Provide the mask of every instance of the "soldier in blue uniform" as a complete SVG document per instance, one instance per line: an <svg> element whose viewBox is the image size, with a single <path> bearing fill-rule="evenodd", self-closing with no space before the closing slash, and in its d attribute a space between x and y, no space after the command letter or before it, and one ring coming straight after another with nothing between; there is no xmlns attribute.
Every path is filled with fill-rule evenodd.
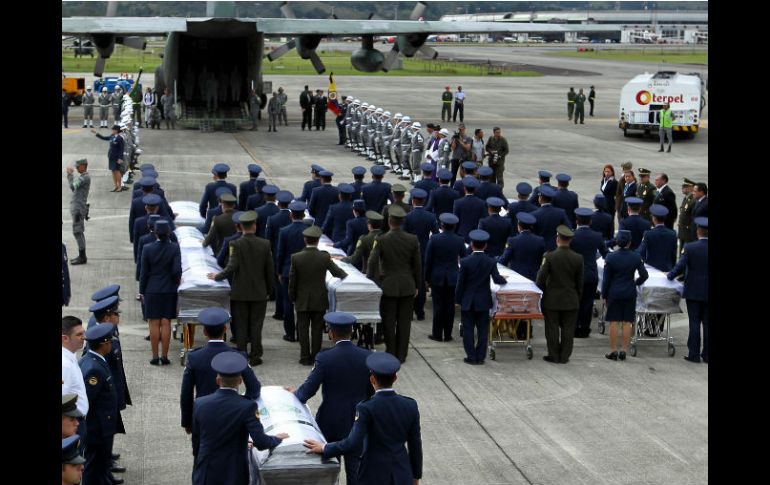
<svg viewBox="0 0 770 485"><path fill-rule="evenodd" d="M454 214L444 213L439 216L441 224L441 233L432 235L428 242L425 253L424 261L425 269L425 282L431 289L433 305L433 320L432 331L428 338L437 341L451 341L455 314L455 306L454 301L458 275L459 261L467 254L463 237L456 235L454 229L460 220Z"/></svg>
<svg viewBox="0 0 770 485"><path fill-rule="evenodd" d="M125 140L120 134L120 125L114 124L111 129L111 135L107 136L101 135L93 129L90 130L96 137L109 142L108 157L108 168L111 172L113 181L115 188L109 192L120 192L124 190L128 190L128 187L123 187L121 179L121 163L125 166L124 155Z"/></svg>
<svg viewBox="0 0 770 485"><path fill-rule="evenodd" d="M675 231L666 227L665 222L669 213L668 209L664 205L654 204L650 208L650 213L652 218L653 228L646 231L643 236L643 239L637 250L645 263L661 271L666 272L670 271L676 263L677 257L677 235Z"/></svg>
<svg viewBox="0 0 770 485"><path fill-rule="evenodd" d="M516 215L518 223L518 234L508 239L503 255L498 260L499 263L504 265L530 280L535 281L539 269L545 252L545 243L542 237L533 233L532 229L536 222L535 216L528 212L520 212Z"/></svg>
<svg viewBox="0 0 770 485"><path fill-rule="evenodd" d="M486 356L489 326L489 313L493 303L489 282L490 275L495 283L501 285L506 283L506 279L499 274L496 261L491 258L484 253L486 244L489 239L489 234L482 230L472 230L469 235L471 242L472 253L461 260L455 295L455 302L461 306L461 319L463 327L463 342L466 355L464 362L471 365L482 365ZM474 346L474 328L477 338Z"/></svg>
<svg viewBox="0 0 770 485"><path fill-rule="evenodd" d="M136 261L139 261L138 247L140 238L149 233L149 226L148 224L149 216L153 214L158 214L159 208L163 200L157 194L151 194L145 196L141 199L145 206L146 215L139 217L134 221L133 232L133 237L134 257ZM169 225L171 232L175 231L175 224L167 217L160 216L160 220L166 221Z"/></svg>
<svg viewBox="0 0 770 485"><path fill-rule="evenodd" d="M594 197L593 202L595 209L591 218L590 228L600 233L605 241L612 239L614 232L614 217L608 211L606 197L602 194L596 194Z"/></svg>
<svg viewBox="0 0 770 485"><path fill-rule="evenodd" d="M434 179L433 175L434 169L434 165L429 162L423 162L420 167L422 171L422 179L414 184L414 188L419 188L426 191L429 197L434 189L435 189L439 186L438 182Z"/></svg>
<svg viewBox="0 0 770 485"><path fill-rule="evenodd" d="M570 227L575 227L576 219L574 210L579 207L578 194L568 189L569 183L571 176L567 174L561 173L556 175L556 177L558 184L557 192L552 201L553 206L564 210L570 223Z"/></svg>
<svg viewBox="0 0 770 485"><path fill-rule="evenodd" d="M215 190L215 195L217 199L218 203L216 206L207 210L203 226L198 226L199 232L200 230L202 234L207 235L211 227L214 217L222 214L223 210L221 198L225 193L231 193L230 189L226 187L220 187Z"/></svg>
<svg viewBox="0 0 770 485"><path fill-rule="evenodd" d="M279 277L284 305L283 311L284 331L283 339L290 342L296 342L296 330L294 310L294 305L288 295L289 274L290 270L291 256L305 248L302 232L308 227L303 223L304 214L307 206L304 202L296 201L291 203L288 207L291 212L291 223L280 229L277 242L276 259L276 267Z"/></svg>
<svg viewBox="0 0 770 485"><path fill-rule="evenodd" d="M358 468L357 481L362 484L377 485L418 485L422 475L422 447L418 406L415 400L397 394L392 387L396 379L400 364L397 358L387 353L377 352L367 356L366 363L371 372L369 379L375 390L374 397L358 404L350 434L343 440L325 444L312 440L305 440L305 446L312 452L320 454L326 459L361 451L361 461Z"/></svg>
<svg viewBox="0 0 770 485"><path fill-rule="evenodd" d="M470 177L476 179L478 183L476 175L477 166L475 162L467 161L461 164L460 176L458 178L454 183L452 187L461 197L465 195L464 189L465 185L463 181L466 177Z"/></svg>
<svg viewBox="0 0 770 485"><path fill-rule="evenodd" d="M221 352L211 360L211 367L217 374L216 381L219 387L214 393L195 399L192 422L192 439L194 462L192 477L192 485L222 484L233 485L247 485L249 481L248 448L248 436L252 439L254 447L260 450L271 449L279 445L283 439L288 438L288 434L280 433L274 436L266 434L260 422L257 402L244 398L238 394L238 388L243 381L242 374L248 366L247 359L238 352Z"/></svg>
<svg viewBox="0 0 770 485"><path fill-rule="evenodd" d="M257 221L257 237L266 238L266 227L268 218L280 211L276 203L276 196L279 190L279 188L274 185L265 185L262 189L262 193L264 197L264 204L255 210L258 216Z"/></svg>
<svg viewBox="0 0 770 485"><path fill-rule="evenodd" d="M709 319L708 296L708 217L699 217L694 219L698 240L685 244L684 250L676 265L667 275L668 280L672 280L683 272L685 276L683 296L686 300L689 321L688 348L688 355L684 357L688 362L699 363L701 358L708 364L708 325ZM701 325L703 325L703 346L701 350Z"/></svg>
<svg viewBox="0 0 770 485"><path fill-rule="evenodd" d="M199 207L199 210L201 217L206 217L206 212L208 208L212 208L216 206L218 202L215 193L216 189L220 187L228 187L233 195L237 195L237 190L236 186L225 181L230 167L223 163L217 163L211 170L214 181L207 184L204 190Z"/></svg>
<svg viewBox="0 0 770 485"><path fill-rule="evenodd" d="M496 197L506 201L505 205L507 206L507 200L504 195L502 190L499 185L491 181L494 176L494 170L490 167L486 166L478 167L478 173L480 180L480 185L476 192L476 196L486 201L489 197Z"/></svg>
<svg viewBox="0 0 770 485"><path fill-rule="evenodd" d="M369 369L366 364L366 359L372 352L354 345L350 340L356 319L352 314L341 312L331 312L324 315L324 319L329 326L329 334L334 344L333 347L316 355L313 369L303 384L297 389L288 388L303 404L313 397L321 387L322 393L322 401L316 415L316 421L327 442L341 441L347 437L354 423L357 404L370 398L374 392L369 379ZM344 454L347 485L357 485L360 450L353 450Z"/></svg>
<svg viewBox="0 0 770 485"><path fill-rule="evenodd" d="M366 168L361 166L355 166L351 171L355 180L351 184L354 188L353 200L362 198L362 189L366 184L364 181L364 177L366 173Z"/></svg>
<svg viewBox="0 0 770 485"><path fill-rule="evenodd" d="M501 256L504 250L507 239L513 232L513 227L510 219L501 217L499 214L502 207L507 204L504 199L496 197L490 197L486 199L488 213L489 215L479 221L478 228L487 232L490 236L485 252L488 255L494 258Z"/></svg>
<svg viewBox="0 0 770 485"><path fill-rule="evenodd" d="M532 186L526 182L521 182L516 185L517 197L518 200L510 203L507 207L507 212L506 216L511 220L513 228L513 234L515 235L518 231L518 220L516 216L520 212L525 212L530 213L537 210L538 206L529 201L529 197L533 190Z"/></svg>
<svg viewBox="0 0 770 485"><path fill-rule="evenodd" d="M119 297L119 291L121 287L117 284L112 284L95 291L91 296L91 300L96 303L106 299L110 297L114 296L118 297L117 303L122 301ZM97 324L96 318L93 314L89 319L88 323L87 328L91 328L93 326ZM120 335L116 327L115 334ZM118 305L116 304L115 308L117 309Z"/></svg>
<svg viewBox="0 0 770 485"><path fill-rule="evenodd" d="M456 230L458 235L464 237L465 241L470 242L469 233L477 228L480 220L486 216L486 203L474 195L475 191L479 184L478 180L472 176L465 176L461 181L464 186L465 196L455 200L452 211L459 219L459 223Z"/></svg>
<svg viewBox="0 0 770 485"><path fill-rule="evenodd" d="M435 215L425 209L424 205L429 194L424 190L419 188L414 188L410 192L413 209L406 215L403 230L417 236L420 249L420 260L424 262L428 242L431 235L439 233L439 227ZM414 302L414 312L418 321L422 321L426 318L424 309L426 298L426 288L423 281L418 287L418 293Z"/></svg>
<svg viewBox="0 0 770 485"><path fill-rule="evenodd" d="M538 187L535 187L529 200L533 204L539 207L541 204L539 197L542 187L546 186L553 188L553 187L550 183L551 173L545 170L539 170L538 173L539 183Z"/></svg>
<svg viewBox="0 0 770 485"><path fill-rule="evenodd" d="M268 219L266 227L265 237L270 242L273 258L277 258L277 247L278 237L280 229L290 224L291 220L290 212L288 208L294 197L292 193L285 190L281 190L276 195L279 211ZM274 282L275 302L275 312L271 317L278 320L284 320L284 306L283 293L278 276L281 270L278 266L276 261L274 265L276 274Z"/></svg>
<svg viewBox="0 0 770 485"><path fill-rule="evenodd" d="M354 217L352 199L355 189L351 184L342 183L337 186L338 194L338 202L330 206L327 212L325 219L319 225L322 229L323 234L327 235L335 243L343 240L345 236L346 225L348 221Z"/></svg>
<svg viewBox="0 0 770 485"><path fill-rule="evenodd" d="M216 380L217 375L210 365L213 358L223 352L236 352L246 357L245 353L227 345L223 339L227 324L230 322L230 315L223 308L210 307L202 310L198 313L197 320L203 327L204 335L208 337L208 342L205 346L191 350L186 356L186 364L182 379L180 403L181 411L181 425L188 434L192 434L192 422L194 398L198 398L214 393L218 388ZM250 400L259 399L261 384L251 368L246 366L240 374L246 387L245 397Z"/></svg>
<svg viewBox="0 0 770 485"><path fill-rule="evenodd" d="M339 201L339 189L331 185L333 173L327 170L319 172L322 182L321 186L317 187L312 190L308 205L308 211L310 216L314 218L314 224L321 227L325 221L327 213L330 207Z"/></svg>
<svg viewBox="0 0 770 485"><path fill-rule="evenodd" d="M597 252L604 258L608 253L602 234L594 230L590 226L594 212L587 208L577 208L575 212L577 226L569 248L581 255L584 261L583 286L574 334L574 338L588 338L591 331L590 327L594 300L598 284Z"/></svg>
<svg viewBox="0 0 770 485"><path fill-rule="evenodd" d="M355 248L360 237L366 235L368 231L367 225L365 201L361 199L353 200L352 210L354 216L345 222L345 234L343 239L334 243L334 247L343 249L348 256L352 255Z"/></svg>
<svg viewBox="0 0 770 485"><path fill-rule="evenodd" d="M250 179L240 183L238 194L238 210L243 211L247 211L247 202L249 197L257 192L256 187L256 181L263 169L257 164L249 164L247 168L249 173Z"/></svg>
<svg viewBox="0 0 770 485"><path fill-rule="evenodd" d="M86 339L90 348L80 359L79 364L84 379L89 408L86 418L87 435L85 441L85 457L86 461L83 476L84 483L92 485L111 485L110 472L112 461L111 452L118 419L117 397L114 379L106 358L111 349L114 327L110 324L98 324L86 331Z"/></svg>
<svg viewBox="0 0 770 485"><path fill-rule="evenodd" d="M534 228L534 232L544 238L546 251L551 251L556 249L556 228L560 225L565 225L571 228L569 220L564 210L553 206L551 202L556 195L557 191L549 185L541 185L539 198L540 204L540 208L532 213L536 218L536 222Z"/></svg>
<svg viewBox="0 0 770 485"><path fill-rule="evenodd" d="M645 282L648 277L648 273L639 254L628 249L631 243L631 231L620 229L617 235L616 240L620 249L606 256L601 291L606 307L605 321L610 322L610 342L611 352L604 356L611 360L625 360L635 319L635 313L637 293L637 287ZM617 344L618 324L622 325L622 338L621 351L617 352ZM635 272L639 273L639 277L635 279Z"/></svg>
<svg viewBox="0 0 770 485"><path fill-rule="evenodd" d="M437 175L439 182L439 186L430 193L428 202L426 206L426 210L430 211L438 218L441 213L453 213L454 201L460 197L456 191L449 186L452 176L451 171L444 169L440 169Z"/></svg>
<svg viewBox="0 0 770 485"><path fill-rule="evenodd" d="M143 176L140 181L141 186L140 195L136 197L132 200L129 215L129 230L130 242L134 243L133 236L134 238L133 230L135 220L145 215L146 213L143 197L147 195L155 193L154 185L156 184L156 179L147 176ZM172 220L172 213L168 203L161 195L157 194L161 199L157 213L158 214L165 217L169 220Z"/></svg>
<svg viewBox="0 0 770 485"><path fill-rule="evenodd" d="M644 233L651 228L651 224L649 220L643 218L639 215L642 203L642 199L635 197L629 197L624 200L627 204L628 214L619 224L619 230L628 230L631 235L631 241L629 249L635 251L641 243Z"/></svg>
<svg viewBox="0 0 770 485"><path fill-rule="evenodd" d="M81 440L79 435L76 434L62 439L62 485L76 485L81 483L84 466L83 465L86 461L80 454L79 449L81 445Z"/></svg>
<svg viewBox="0 0 770 485"><path fill-rule="evenodd" d="M372 176L372 181L361 189L361 197L365 202L367 209L372 211L381 213L388 201L393 202L393 197L390 184L382 181L385 172L385 168L379 165L375 165L370 168Z"/></svg>
<svg viewBox="0 0 770 485"><path fill-rule="evenodd" d="M321 186L320 175L319 175L321 171L324 171L323 167L316 164L311 164L311 179L303 184L303 190L300 196L297 200L302 202L309 203L312 192L313 189Z"/></svg>
<svg viewBox="0 0 770 485"><path fill-rule="evenodd" d="M162 218L157 214L153 214L148 217L147 223L149 232L141 236L137 244L137 257L135 263L136 264L135 279L138 283L140 279L141 267L141 258L143 249L147 244L151 244L157 240L154 230L156 222ZM173 242L178 242L176 235L173 232L169 234L169 240ZM146 320L145 313L145 308L142 303L142 311L143 319ZM142 299L137 294L137 301ZM148 336L145 340L149 340Z"/></svg>
<svg viewBox="0 0 770 485"><path fill-rule="evenodd" d="M68 306L71 296L71 285L68 267L68 258L66 250L66 246L62 242L62 306Z"/></svg>

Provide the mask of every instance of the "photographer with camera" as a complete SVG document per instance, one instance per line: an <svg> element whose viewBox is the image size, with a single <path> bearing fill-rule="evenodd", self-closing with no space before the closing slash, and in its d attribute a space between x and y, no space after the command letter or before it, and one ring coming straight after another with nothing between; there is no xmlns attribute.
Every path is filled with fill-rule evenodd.
<svg viewBox="0 0 770 485"><path fill-rule="evenodd" d="M471 146L473 141L471 137L466 135L466 126L461 122L451 138L450 147L452 151L451 155L452 185L456 181L458 169L462 162L471 159Z"/></svg>
<svg viewBox="0 0 770 485"><path fill-rule="evenodd" d="M504 186L504 171L505 157L509 152L507 140L501 136L501 131L500 127L493 127L493 136L489 138L486 144L486 149L488 156L488 164L494 171L494 178L493 182L498 184L502 189Z"/></svg>
<svg viewBox="0 0 770 485"><path fill-rule="evenodd" d="M87 202L91 182L90 175L87 171L88 167L88 163L87 159L82 159L75 162L75 169L71 166L66 167L66 171L69 188L73 193L70 205L70 211L72 218L73 230L73 234L77 242L79 255L69 263L73 265L85 264L87 262L86 253L86 247L84 233L84 223L88 218L88 213L89 205ZM76 167L79 177L75 178L73 174Z"/></svg>

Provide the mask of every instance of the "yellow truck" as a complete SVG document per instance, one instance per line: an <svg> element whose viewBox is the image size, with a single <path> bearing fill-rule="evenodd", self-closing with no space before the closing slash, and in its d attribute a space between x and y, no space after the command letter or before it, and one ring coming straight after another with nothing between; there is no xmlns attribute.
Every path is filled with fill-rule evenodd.
<svg viewBox="0 0 770 485"><path fill-rule="evenodd" d="M62 82L62 90L68 94L70 98L70 103L77 106L81 105L83 95L85 91L85 78L68 78L63 75Z"/></svg>

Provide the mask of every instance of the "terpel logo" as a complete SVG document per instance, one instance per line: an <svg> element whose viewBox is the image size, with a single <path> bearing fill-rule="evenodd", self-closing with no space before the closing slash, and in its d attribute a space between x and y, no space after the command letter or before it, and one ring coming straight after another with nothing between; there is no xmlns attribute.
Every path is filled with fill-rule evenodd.
<svg viewBox="0 0 770 485"><path fill-rule="evenodd" d="M646 90L642 90L637 93L635 98L638 105L647 105L652 102L659 103L683 103L683 95L673 96L657 95L653 94Z"/></svg>
<svg viewBox="0 0 770 485"><path fill-rule="evenodd" d="M645 105L649 104L652 98L652 94L648 91L643 90L638 92L636 96L636 100L637 104L644 105Z"/></svg>

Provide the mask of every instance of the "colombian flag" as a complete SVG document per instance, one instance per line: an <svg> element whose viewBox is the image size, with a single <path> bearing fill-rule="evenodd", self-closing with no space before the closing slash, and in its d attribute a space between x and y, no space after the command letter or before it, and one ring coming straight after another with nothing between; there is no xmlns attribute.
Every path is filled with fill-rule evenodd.
<svg viewBox="0 0 770 485"><path fill-rule="evenodd" d="M337 116L341 115L342 109L337 99L338 95L336 89L336 84L333 78L333 71L329 77L329 86L328 90L327 103L329 110L333 112Z"/></svg>

